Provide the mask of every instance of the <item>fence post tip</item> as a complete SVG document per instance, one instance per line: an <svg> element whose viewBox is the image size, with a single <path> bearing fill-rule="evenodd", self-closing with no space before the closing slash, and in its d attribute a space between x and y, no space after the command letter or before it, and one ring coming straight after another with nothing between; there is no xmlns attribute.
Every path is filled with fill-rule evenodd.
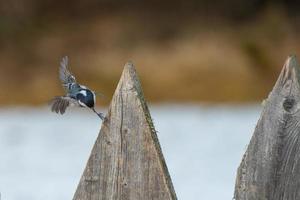
<svg viewBox="0 0 300 200"><path fill-rule="evenodd" d="M142 90L140 82L132 62L127 62L125 66L119 82L114 94L108 111L107 120L104 121L77 189L72 200L87 200L94 199L101 200L130 199L137 200L141 199L146 200L175 200L177 199L165 161L159 143Z"/></svg>

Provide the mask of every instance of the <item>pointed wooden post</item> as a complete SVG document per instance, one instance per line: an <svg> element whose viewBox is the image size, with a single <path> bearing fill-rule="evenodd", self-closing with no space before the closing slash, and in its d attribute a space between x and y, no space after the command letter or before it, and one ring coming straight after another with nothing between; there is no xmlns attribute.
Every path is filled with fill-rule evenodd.
<svg viewBox="0 0 300 200"><path fill-rule="evenodd" d="M92 151L86 167L74 196L72 200L173 200L177 199L159 143L151 118L148 108L143 95L141 86L135 70L133 64L127 63L124 68L124 70L114 95L107 115Z"/></svg>
<svg viewBox="0 0 300 200"><path fill-rule="evenodd" d="M300 199L300 111L300 86L299 82L300 76L300 69L295 56L291 56L287 60L279 77L274 87L267 100L259 121L246 152L239 167L236 180L235 193L235 199L240 200L295 200Z"/></svg>

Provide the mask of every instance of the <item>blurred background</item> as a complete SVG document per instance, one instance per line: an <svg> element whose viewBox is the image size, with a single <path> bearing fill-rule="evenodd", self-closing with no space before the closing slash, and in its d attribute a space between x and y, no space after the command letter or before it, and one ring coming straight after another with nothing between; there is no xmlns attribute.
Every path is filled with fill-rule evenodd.
<svg viewBox="0 0 300 200"><path fill-rule="evenodd" d="M145 95L149 103L161 143L177 194L179 199L189 200L198 199L232 199L235 174L245 148L251 136L261 111L260 103L270 92L288 55L300 52L300 40L298 36L300 25L300 3L294 0L231 0L227 1L205 0L142 1L134 0L112 1L108 0L64 1L13 0L7 1L0 0L0 192L3 199L28 199L32 200L49 199L71 199L101 124L92 113L74 108L62 117L50 112L46 105L49 99L63 92L58 79L58 69L60 60L65 54L69 56L71 70L80 83L104 94L106 97L98 99L99 109L106 111L121 74L124 64L130 60L135 64L140 77Z"/></svg>
<svg viewBox="0 0 300 200"><path fill-rule="evenodd" d="M70 57L70 67L78 80L110 97L113 93L123 67L128 60L132 60L137 67L147 99L152 102L228 102L233 103L261 101L270 90L284 61L289 54L299 52L300 44L297 34L299 29L299 15L297 11L300 7L295 1L276 1L258 0L244 1L232 0L224 2L211 0L191 1L178 0L168 1L141 1L133 0L113 1L103 0L71 1L47 1L30 0L26 1L13 0L9 1L0 1L0 89L1 93L0 100L1 105L29 104L36 105L44 104L50 97L61 93L57 75L59 61L64 54ZM107 105L109 101L101 104Z"/></svg>

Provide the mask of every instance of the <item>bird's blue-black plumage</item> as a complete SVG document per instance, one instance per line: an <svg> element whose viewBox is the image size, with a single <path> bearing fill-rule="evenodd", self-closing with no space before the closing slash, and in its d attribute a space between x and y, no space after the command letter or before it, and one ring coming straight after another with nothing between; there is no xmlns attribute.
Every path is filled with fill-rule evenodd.
<svg viewBox="0 0 300 200"><path fill-rule="evenodd" d="M82 91L81 89L79 93L76 94L76 99L87 106L87 107L92 108L93 108L95 103L94 100L95 98L94 97L95 93L94 95L90 90L86 89L83 89ZM83 91L84 91L85 94L81 93Z"/></svg>

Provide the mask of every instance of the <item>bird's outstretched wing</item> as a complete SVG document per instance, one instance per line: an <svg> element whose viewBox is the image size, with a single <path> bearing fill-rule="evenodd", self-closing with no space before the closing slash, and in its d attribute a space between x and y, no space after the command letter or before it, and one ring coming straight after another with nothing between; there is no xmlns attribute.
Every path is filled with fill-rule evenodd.
<svg viewBox="0 0 300 200"><path fill-rule="evenodd" d="M76 100L69 97L63 96L56 96L58 97L54 97L49 103L49 104L51 107L51 111L54 112L62 114L64 114L68 106L72 105L73 104L77 104L78 102Z"/></svg>
<svg viewBox="0 0 300 200"><path fill-rule="evenodd" d="M76 79L75 78L70 72L67 68L68 66L68 57L66 56L64 57L63 57L61 62L60 65L59 73L59 77L61 81L62 85L66 91L70 91L69 90L70 87L69 87L72 83L76 83Z"/></svg>

